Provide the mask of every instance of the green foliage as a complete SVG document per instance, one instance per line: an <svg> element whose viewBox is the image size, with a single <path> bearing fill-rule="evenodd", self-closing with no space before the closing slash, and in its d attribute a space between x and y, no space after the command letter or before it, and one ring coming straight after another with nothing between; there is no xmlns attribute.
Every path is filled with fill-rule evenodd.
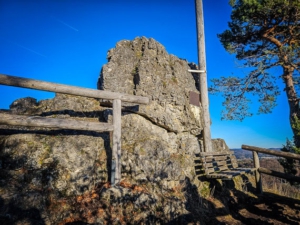
<svg viewBox="0 0 300 225"><path fill-rule="evenodd" d="M293 129L297 131L296 134L299 135L300 135L300 120L296 117L294 117L292 125Z"/></svg>
<svg viewBox="0 0 300 225"><path fill-rule="evenodd" d="M287 75L294 75L293 81L297 82L296 74L300 69L300 1L296 0L230 0L230 4L232 8L231 20L228 24L229 28L218 36L225 49L230 53L235 54L236 57L249 72L245 76L241 77L230 76L212 80L213 84L209 89L214 94L222 94L225 100L222 104L226 107L221 118L232 120L242 120L246 117L252 115L249 105L251 96L257 96L260 106L257 113L271 113L276 104L276 100L279 93L278 87L276 81L280 76L276 77L270 73L272 68L279 67L283 67L283 80L287 83ZM290 92L287 94L294 94Z"/></svg>
<svg viewBox="0 0 300 225"><path fill-rule="evenodd" d="M294 132L294 149L293 147L294 153L300 154L300 121L298 117L296 116L295 115L292 119L291 125Z"/></svg>
<svg viewBox="0 0 300 225"><path fill-rule="evenodd" d="M266 74L265 76L258 76L255 78L249 78L248 76L243 78L235 77L222 77L218 79L213 79L214 86L209 88L210 92L214 94L221 92L226 101L222 102L225 109L222 113L222 119L233 120L238 120L242 121L245 117L252 116L252 113L249 112L249 103L251 103L250 96L257 96L261 104L259 108L258 113L271 113L271 109L276 106L276 98L279 93L278 88L275 84L274 77Z"/></svg>
<svg viewBox="0 0 300 225"><path fill-rule="evenodd" d="M291 123L294 133L294 137L293 141L287 140L286 145L285 144L281 150L281 151L286 152L300 154L300 129L300 120L297 118L299 117L294 116ZM292 159L288 159L282 158L280 159L278 159L278 160L283 167L284 167L285 173L296 175L297 171L297 161ZM296 185L300 187L300 184L295 182L289 182L293 185Z"/></svg>
<svg viewBox="0 0 300 225"><path fill-rule="evenodd" d="M209 196L210 196L211 191L210 187L210 183L206 181L204 182L202 182L202 187L200 189L200 196L204 197L205 198Z"/></svg>
<svg viewBox="0 0 300 225"><path fill-rule="evenodd" d="M280 158L278 160L283 167L284 167L285 173L296 175L297 171L297 164L296 160L290 159ZM281 151L285 152L294 153L300 154L300 148L297 148L293 142L289 140L287 140L286 145L285 144L281 150ZM293 185L295 185L300 186L300 184L296 182L291 182L293 181L289 182Z"/></svg>
<svg viewBox="0 0 300 225"><path fill-rule="evenodd" d="M218 36L222 44L227 51L235 56L249 72L244 76L238 77L230 76L212 80L214 85L210 88L211 92L215 94L222 93L225 100L222 104L226 107L223 113L223 118L231 120L235 119L242 120L246 117L253 115L249 111L250 98L254 95L258 98L260 105L257 113L271 113L272 109L276 106L276 99L280 92L276 83L278 78L283 80L286 86L285 91L288 98L290 109L290 121L294 136L293 142L288 140L282 151L300 154L300 115L299 102L296 91L299 86L300 56L300 0L230 0L230 4L232 8L231 20L228 24L229 28ZM297 172L295 168L295 160L289 159L279 159L286 173L294 174ZM283 72L281 76L276 77L270 73L272 68L281 67Z"/></svg>

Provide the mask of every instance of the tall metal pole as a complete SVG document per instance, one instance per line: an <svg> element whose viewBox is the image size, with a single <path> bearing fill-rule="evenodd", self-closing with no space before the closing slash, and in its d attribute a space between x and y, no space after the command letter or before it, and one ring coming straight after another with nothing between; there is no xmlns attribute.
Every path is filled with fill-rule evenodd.
<svg viewBox="0 0 300 225"><path fill-rule="evenodd" d="M212 147L211 136L210 126L211 120L210 122L209 105L208 96L207 79L206 64L205 41L204 28L203 7L202 0L195 0L196 14L197 30L198 52L198 61L199 69L201 72L199 73L200 79L199 85L200 93L200 98L203 110L204 124L203 132L204 134L204 151L207 152L211 152L213 151Z"/></svg>

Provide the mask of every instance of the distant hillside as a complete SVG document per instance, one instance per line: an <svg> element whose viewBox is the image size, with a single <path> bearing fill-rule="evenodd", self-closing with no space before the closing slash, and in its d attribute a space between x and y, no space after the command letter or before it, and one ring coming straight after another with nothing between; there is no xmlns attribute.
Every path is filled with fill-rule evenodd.
<svg viewBox="0 0 300 225"><path fill-rule="evenodd" d="M230 150L234 151L235 155L237 159L244 159L251 158L252 160L252 151L245 150L241 149L232 149ZM270 157L275 158L276 156L260 153L259 152L259 157L262 158ZM271 150L276 150L280 151L280 148L268 148Z"/></svg>

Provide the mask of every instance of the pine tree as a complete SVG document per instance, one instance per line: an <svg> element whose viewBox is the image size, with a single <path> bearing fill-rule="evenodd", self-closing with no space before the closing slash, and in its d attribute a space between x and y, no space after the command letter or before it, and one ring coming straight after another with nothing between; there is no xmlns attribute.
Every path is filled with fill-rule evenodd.
<svg viewBox="0 0 300 225"><path fill-rule="evenodd" d="M222 114L223 119L236 120L243 120L245 117L253 115L250 111L249 104L252 95L257 96L260 106L257 113L271 113L276 104L277 97L280 93L278 86L278 79L283 81L285 87L283 91L286 93L290 113L289 114L290 125L294 135L293 142L289 142L284 146L283 151L296 152L300 149L300 113L298 91L299 72L300 66L300 0L229 0L232 7L231 20L228 24L229 28L218 36L222 44L228 52L235 54L236 58L241 61L243 66L249 68L249 73L244 76L236 77L234 76L217 78L212 80L213 84L210 88L211 92L216 94L221 93L225 99L223 103L225 109ZM281 68L282 72L280 75L272 74L273 68ZM286 166L287 172L292 172L293 168ZM286 161L287 164L293 165L291 161Z"/></svg>

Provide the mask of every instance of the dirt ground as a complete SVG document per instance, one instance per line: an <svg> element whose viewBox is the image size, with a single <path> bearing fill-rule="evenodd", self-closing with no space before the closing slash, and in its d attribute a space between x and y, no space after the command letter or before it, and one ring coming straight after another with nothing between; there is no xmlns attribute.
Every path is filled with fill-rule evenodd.
<svg viewBox="0 0 300 225"><path fill-rule="evenodd" d="M210 193L209 197L200 197L204 193L199 193L197 189L193 189L194 193L186 197L186 206L188 213L179 215L164 223L161 217L157 217L155 221L151 219L143 223L131 221L117 222L109 222L104 224L148 224L189 225L195 224L198 225L223 225L221 224L236 225L243 224L256 225L275 224L300 225L300 200L295 199L269 192L265 190L263 194L256 195L256 190L253 184L247 177L243 177L242 182L226 181L227 182L211 181L209 189ZM69 204L75 207L78 217L74 216L70 216L59 223L55 222L47 222L43 219L38 211L33 209L22 210L16 205L10 207L11 212L2 213L7 211L0 198L0 224L7 225L15 224L16 225L42 225L51 224L74 225L89 225L87 224L99 225L105 223L95 222L93 218L98 215L102 218L104 214L103 201L100 200L99 195L104 185L85 196L77 196L76 201ZM68 208L68 202L60 201L49 205L49 209L57 211L57 216L63 212L64 208ZM97 215L89 214L92 210L99 213ZM89 203L80 199L84 197L86 200L90 199ZM10 218L9 215L18 218ZM130 211L130 215L135 213ZM137 192L140 190L132 190Z"/></svg>
<svg viewBox="0 0 300 225"><path fill-rule="evenodd" d="M295 225L300 225L300 200L298 200L274 194L269 192L265 192L261 195L247 194L236 189L232 189L222 193L216 198L208 199L207 204L209 211L209 216L207 217L206 224L228 224L233 225L244 224L255 225L274 224L278 225L282 224Z"/></svg>

